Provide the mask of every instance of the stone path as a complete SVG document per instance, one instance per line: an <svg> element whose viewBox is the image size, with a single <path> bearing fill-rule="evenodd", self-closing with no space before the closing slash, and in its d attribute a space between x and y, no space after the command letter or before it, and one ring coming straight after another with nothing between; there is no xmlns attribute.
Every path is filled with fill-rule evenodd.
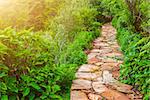
<svg viewBox="0 0 150 100"><path fill-rule="evenodd" d="M134 90L132 86L125 84L122 83L118 81L119 77L119 67L122 62L123 56L119 50L119 46L115 38L116 31L112 26L110 23L108 23L102 26L102 36L96 39L93 43L93 48L88 54L88 64L85 64L81 66L78 70L76 74L76 80L73 80L72 86L71 89L71 100L142 100L142 96L139 92Z"/></svg>

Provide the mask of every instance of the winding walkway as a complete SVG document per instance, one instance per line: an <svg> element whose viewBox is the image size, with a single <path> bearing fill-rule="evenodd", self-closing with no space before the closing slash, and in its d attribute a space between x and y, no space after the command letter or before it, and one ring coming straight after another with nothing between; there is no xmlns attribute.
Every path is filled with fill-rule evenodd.
<svg viewBox="0 0 150 100"><path fill-rule="evenodd" d="M76 80L73 80L72 86L71 89L71 100L142 100L142 95L137 91L132 91L134 90L132 86L125 84L122 83L118 81L119 77L119 67L122 62L123 58L123 56L119 49L119 45L117 44L116 37L116 30L112 26L110 23L108 23L102 26L102 35L93 42L93 48L88 54L88 64L85 64L81 66L78 70L76 74Z"/></svg>

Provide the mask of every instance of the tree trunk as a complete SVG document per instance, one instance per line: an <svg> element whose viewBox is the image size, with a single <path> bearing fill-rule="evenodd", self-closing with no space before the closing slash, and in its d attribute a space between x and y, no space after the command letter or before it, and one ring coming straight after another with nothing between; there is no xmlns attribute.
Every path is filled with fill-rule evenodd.
<svg viewBox="0 0 150 100"><path fill-rule="evenodd" d="M141 2L140 1L142 0L125 0L129 10L133 18L133 24L136 32L138 32L142 31L141 24L142 20L141 20L142 18L142 14L141 14L139 6Z"/></svg>

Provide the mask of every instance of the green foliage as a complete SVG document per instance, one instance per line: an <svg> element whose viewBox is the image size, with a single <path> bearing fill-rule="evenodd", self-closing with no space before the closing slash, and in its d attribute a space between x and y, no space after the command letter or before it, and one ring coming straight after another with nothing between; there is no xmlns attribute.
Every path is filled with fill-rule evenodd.
<svg viewBox="0 0 150 100"><path fill-rule="evenodd" d="M12 100L58 100L62 100L62 97L69 98L67 92L69 92L74 75L79 65L86 63L86 55L83 50L90 47L90 42L99 35L99 28L101 24L96 20L97 10L90 2L90 0L84 0L80 1L76 0L41 0L34 2L36 0L32 0L25 2L24 6L27 6L24 11L26 12L21 12L21 7L18 12L25 16L17 15L15 12L16 16L14 17L22 18L23 20L14 19L17 23L8 23L8 25L3 25L5 21L1 24L0 28L2 28L0 31L0 99L5 100L9 99ZM16 8L18 8L18 6L11 5ZM8 18L9 19L13 18L13 15ZM20 2L16 0L19 6ZM34 30L42 30L36 32ZM29 19L25 20L27 16ZM4 28L8 26L12 27ZM32 9L32 4L34 5Z"/></svg>
<svg viewBox="0 0 150 100"><path fill-rule="evenodd" d="M49 34L44 34L40 32L37 32L35 33L29 30L24 30L17 32L13 29L9 28L4 29L6 30L1 30L0 32L0 36L1 46L3 47L1 50L1 54L0 61L5 65L11 69L9 70L14 70L14 71L27 69L28 68L30 69L31 66L46 65L51 62L52 64L53 60L52 57L51 59L52 54L47 52L53 51L52 50L52 44L49 38L44 38L46 37L44 36ZM21 66L23 67L20 67Z"/></svg>
<svg viewBox="0 0 150 100"><path fill-rule="evenodd" d="M149 46L150 42L150 37L142 37L141 35L135 34L132 33L125 29L121 29L119 30L118 31L118 40L121 46L122 51L124 52L124 56L125 56L123 65L121 67L121 73L120 71L121 76L121 80L126 83L131 84L137 87L138 87L139 90L142 91L143 94L145 94L145 100L147 100L148 99L150 95L148 94L150 89L149 75L150 69L149 71L150 61L150 50Z"/></svg>
<svg viewBox="0 0 150 100"><path fill-rule="evenodd" d="M44 99L49 98L54 100L56 99L60 99L62 98L58 95L57 94L59 90L60 92L60 86L56 84L59 79L59 76L55 72L55 68L53 68L53 71L51 66L44 66L46 67L38 68L34 68L29 71L28 74L25 75L23 74L19 76L3 76L1 79L0 85L1 89L0 94L3 96L0 98L4 98L3 95L9 96L10 100L12 98L14 98L14 100L21 97L23 99L27 99L34 100L40 98L40 99Z"/></svg>
<svg viewBox="0 0 150 100"><path fill-rule="evenodd" d="M149 28L150 22L149 24L150 14L149 16L150 2L147 0L134 0L133 2L129 2L132 0L97 0L97 4L98 10L100 15L98 16L113 17L113 22L117 23L115 24L116 28L126 27L127 28L132 31L137 32L139 32L144 31L143 35L149 35ZM101 18L100 20L102 20Z"/></svg>
<svg viewBox="0 0 150 100"><path fill-rule="evenodd" d="M58 1L52 0L18 0L6 0L3 2L2 0L0 10L0 29L5 29L5 28L10 26L14 28L21 29L27 29L33 27L35 31L36 30L43 30L45 26L45 23L50 20L54 20L52 19L57 16L59 11L62 7L64 0L56 0Z"/></svg>
<svg viewBox="0 0 150 100"><path fill-rule="evenodd" d="M83 50L89 46L88 43L89 45L89 43L93 38L92 34L94 33L88 32L79 32L76 36L74 42L69 45L68 46L66 50L62 56L60 60L61 60L61 63L71 64L75 64L80 65L86 62L86 56L83 51Z"/></svg>
<svg viewBox="0 0 150 100"><path fill-rule="evenodd" d="M121 70L120 75L121 73L120 79L124 82L133 85L135 88L140 90L144 95L144 100L148 100L150 96L150 87L149 76L150 68L149 70L150 64L150 50L149 45L150 47L149 26L149 18L150 18L149 14L150 2L147 0L98 0L97 5L99 13L102 16L112 16L113 18L112 23L116 28L118 33L117 36L118 41L124 54L124 62L122 66L121 64Z"/></svg>

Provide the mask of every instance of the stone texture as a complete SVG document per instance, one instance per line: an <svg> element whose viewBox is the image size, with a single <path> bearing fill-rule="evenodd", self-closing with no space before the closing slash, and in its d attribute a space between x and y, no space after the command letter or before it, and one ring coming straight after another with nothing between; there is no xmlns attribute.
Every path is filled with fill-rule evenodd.
<svg viewBox="0 0 150 100"><path fill-rule="evenodd" d="M101 70L106 70L113 71L117 71L121 68L119 68L120 63L116 62L114 63L103 63L101 66Z"/></svg>
<svg viewBox="0 0 150 100"><path fill-rule="evenodd" d="M102 97L99 95L91 93L89 93L88 96L89 99L92 100L102 100Z"/></svg>
<svg viewBox="0 0 150 100"><path fill-rule="evenodd" d="M89 65L90 64L93 64L99 62L101 60L95 57L94 57L88 60Z"/></svg>
<svg viewBox="0 0 150 100"><path fill-rule="evenodd" d="M96 43L95 42L94 47L97 48L105 47L110 46L106 43L102 42L100 43Z"/></svg>
<svg viewBox="0 0 150 100"><path fill-rule="evenodd" d="M100 94L107 90L107 87L101 83L99 82L93 82L92 85L93 88L96 93Z"/></svg>
<svg viewBox="0 0 150 100"><path fill-rule="evenodd" d="M90 51L92 52L90 53L98 53L98 55L102 54L106 54L112 52L112 50L110 49L101 49L103 50L98 49L94 49Z"/></svg>
<svg viewBox="0 0 150 100"><path fill-rule="evenodd" d="M89 54L88 55L88 60L96 57L98 53L91 53Z"/></svg>
<svg viewBox="0 0 150 100"><path fill-rule="evenodd" d="M142 100L143 96L139 92L135 90L133 92L133 87L129 85L124 84L116 80L119 79L119 72L120 68L119 65L123 63L123 57L120 51L119 44L118 46L115 34L116 36L116 31L112 26L110 23L108 23L102 26L102 35L93 41L93 50L86 50L85 52L88 56L87 62L89 63L81 66L80 67L75 75L77 79L74 80L72 84L71 91L71 100L130 100Z"/></svg>
<svg viewBox="0 0 150 100"><path fill-rule="evenodd" d="M116 63L117 61L115 59L103 57L102 59L102 57L98 57L98 60L99 58L102 62L107 63Z"/></svg>
<svg viewBox="0 0 150 100"><path fill-rule="evenodd" d="M96 75L96 79L97 78L102 76L102 71L99 71L92 73L92 75Z"/></svg>
<svg viewBox="0 0 150 100"><path fill-rule="evenodd" d="M117 91L108 89L108 90L100 94L108 100L130 100L127 96L122 93L120 93Z"/></svg>
<svg viewBox="0 0 150 100"><path fill-rule="evenodd" d="M103 72L103 82L106 84L113 82L114 82L114 78L113 78L111 73L108 73L110 72L106 70L104 71Z"/></svg>
<svg viewBox="0 0 150 100"><path fill-rule="evenodd" d="M91 82L92 84L92 82L88 80L79 79L75 79L77 80L74 80L71 88L72 90L77 89L87 89L87 90L92 88Z"/></svg>
<svg viewBox="0 0 150 100"><path fill-rule="evenodd" d="M71 91L71 100L88 100L88 99L87 95L83 92L79 91Z"/></svg>
<svg viewBox="0 0 150 100"><path fill-rule="evenodd" d="M143 100L142 97L143 99L143 95L139 94L127 94L128 98L130 98L130 100Z"/></svg>
<svg viewBox="0 0 150 100"><path fill-rule="evenodd" d="M112 57L117 56L122 56L122 54L120 53L116 53L112 52L114 53L108 53L104 55L107 56Z"/></svg>
<svg viewBox="0 0 150 100"><path fill-rule="evenodd" d="M106 42L108 41L103 38L103 37L99 37L92 42L97 43L102 42Z"/></svg>
<svg viewBox="0 0 150 100"><path fill-rule="evenodd" d="M115 82L108 84L112 86L112 88L117 90L118 91L125 93L133 93L131 90L133 87L129 85L125 84L122 83L118 81L113 81Z"/></svg>
<svg viewBox="0 0 150 100"><path fill-rule="evenodd" d="M102 71L107 70L111 71L113 68L112 66L108 66L102 65L101 68Z"/></svg>
<svg viewBox="0 0 150 100"><path fill-rule="evenodd" d="M104 64L103 62L99 62L95 63L96 66L100 66Z"/></svg>
<svg viewBox="0 0 150 100"><path fill-rule="evenodd" d="M88 55L89 53L90 55L90 50L85 50L84 53Z"/></svg>
<svg viewBox="0 0 150 100"><path fill-rule="evenodd" d="M120 74L119 70L117 71L112 71L112 74L115 79L119 79Z"/></svg>
<svg viewBox="0 0 150 100"><path fill-rule="evenodd" d="M79 90L87 94L91 93L92 91L92 89L87 89L89 90L81 89L83 90Z"/></svg>
<svg viewBox="0 0 150 100"><path fill-rule="evenodd" d="M78 71L81 72L94 72L100 69L99 67L94 65L89 64L85 64L81 66Z"/></svg>
<svg viewBox="0 0 150 100"><path fill-rule="evenodd" d="M114 67L119 66L119 63L104 63L103 66L109 66Z"/></svg>
<svg viewBox="0 0 150 100"><path fill-rule="evenodd" d="M93 80L98 77L97 76L97 75L93 73L85 73L77 72L76 74L76 78L82 79Z"/></svg>
<svg viewBox="0 0 150 100"><path fill-rule="evenodd" d="M99 82L100 84L104 84L103 79L102 77L99 77L93 81L95 82Z"/></svg>
<svg viewBox="0 0 150 100"><path fill-rule="evenodd" d="M99 49L94 49L90 51L92 52L90 53L101 53L103 51Z"/></svg>

